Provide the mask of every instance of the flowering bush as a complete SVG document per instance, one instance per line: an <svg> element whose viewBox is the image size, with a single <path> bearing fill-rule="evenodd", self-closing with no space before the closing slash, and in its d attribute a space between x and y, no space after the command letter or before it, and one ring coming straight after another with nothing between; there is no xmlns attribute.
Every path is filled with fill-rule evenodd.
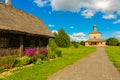
<svg viewBox="0 0 120 80"><path fill-rule="evenodd" d="M27 65L31 63L32 63L32 58L25 55L25 56L20 57L16 58L16 62L15 66L22 66Z"/></svg>
<svg viewBox="0 0 120 80"><path fill-rule="evenodd" d="M47 56L48 51L46 49L42 48L40 49L40 53L44 54L44 56Z"/></svg>
<svg viewBox="0 0 120 80"><path fill-rule="evenodd" d="M3 67L5 70L7 68L7 64L4 64Z"/></svg>
<svg viewBox="0 0 120 80"><path fill-rule="evenodd" d="M44 60L45 57L47 56L48 52L46 49L42 48L40 50L40 54L39 54L41 59Z"/></svg>
<svg viewBox="0 0 120 80"><path fill-rule="evenodd" d="M25 55L29 57L34 57L36 54L36 49L34 48L27 48L29 49L25 49L25 50L22 54L21 56L25 56Z"/></svg>

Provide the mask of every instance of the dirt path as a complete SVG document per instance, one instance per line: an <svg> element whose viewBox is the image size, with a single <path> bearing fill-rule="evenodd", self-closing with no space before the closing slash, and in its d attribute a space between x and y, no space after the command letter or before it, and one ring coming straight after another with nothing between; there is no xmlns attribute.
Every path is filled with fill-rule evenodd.
<svg viewBox="0 0 120 80"><path fill-rule="evenodd" d="M59 71L48 78L48 80L120 80L120 74L114 66L108 59L107 55L104 50L104 48L100 47L99 48L98 46L97 51L90 55L85 58L82 59L77 62L76 63L69 66Z"/></svg>

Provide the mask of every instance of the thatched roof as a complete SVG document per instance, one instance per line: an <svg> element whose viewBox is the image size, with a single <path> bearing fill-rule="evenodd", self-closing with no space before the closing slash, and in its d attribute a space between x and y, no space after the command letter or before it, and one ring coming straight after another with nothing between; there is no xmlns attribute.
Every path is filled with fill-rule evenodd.
<svg viewBox="0 0 120 80"><path fill-rule="evenodd" d="M51 37L55 37L53 35L42 21L38 18L34 16L22 11L11 6L5 5L4 3L0 3L0 31L6 31L10 32L9 31L21 33L30 34L41 36Z"/></svg>

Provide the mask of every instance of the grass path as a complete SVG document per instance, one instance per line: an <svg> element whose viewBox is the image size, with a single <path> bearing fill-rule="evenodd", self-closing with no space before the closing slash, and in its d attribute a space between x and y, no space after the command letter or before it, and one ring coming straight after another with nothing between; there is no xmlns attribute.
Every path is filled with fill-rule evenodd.
<svg viewBox="0 0 120 80"><path fill-rule="evenodd" d="M48 76L54 73L68 65L72 64L77 61L77 60L86 56L92 52L95 51L95 48L89 47L82 47L78 48L68 48L64 49L66 48L61 48L63 55L63 57L61 58L46 62L46 63L40 65L36 65L31 67L19 70L14 72L14 74L3 79L4 80L46 80Z"/></svg>

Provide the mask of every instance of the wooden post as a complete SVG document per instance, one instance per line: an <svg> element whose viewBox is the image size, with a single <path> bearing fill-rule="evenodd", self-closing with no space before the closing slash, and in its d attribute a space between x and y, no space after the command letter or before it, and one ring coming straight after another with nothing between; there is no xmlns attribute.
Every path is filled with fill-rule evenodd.
<svg viewBox="0 0 120 80"><path fill-rule="evenodd" d="M24 46L23 43L23 36L20 36L20 57L23 51Z"/></svg>

